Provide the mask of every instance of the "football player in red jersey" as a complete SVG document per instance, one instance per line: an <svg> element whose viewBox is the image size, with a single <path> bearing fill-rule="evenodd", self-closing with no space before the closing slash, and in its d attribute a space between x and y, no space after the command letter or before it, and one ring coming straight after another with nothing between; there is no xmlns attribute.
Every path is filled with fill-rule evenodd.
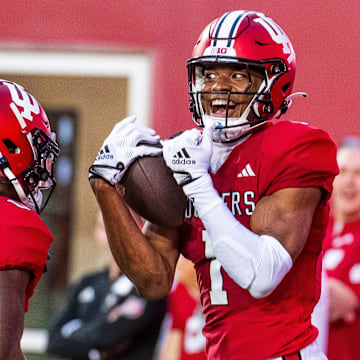
<svg viewBox="0 0 360 360"><path fill-rule="evenodd" d="M53 239L51 232L41 220L39 214L47 202L55 186L55 180L53 176L53 163L60 152L45 112L33 96L18 84L5 80L0 80L0 223L1 234L0 247L0 359L5 360L23 360L24 356L21 351L20 344L24 323L24 312L28 311L30 298L45 268L49 247ZM42 202L42 193L44 189L48 189L46 201Z"/></svg>
<svg viewBox="0 0 360 360"><path fill-rule="evenodd" d="M323 264L327 272L329 293L329 318L330 322L328 344L328 356L330 360L353 360L359 357L358 345L360 340L360 137L351 137L344 139L337 156L340 172L334 182L334 190L332 198L332 215L324 242L324 255Z"/></svg>
<svg viewBox="0 0 360 360"><path fill-rule="evenodd" d="M192 58L188 60L190 95L190 106L195 123L204 130L195 128L163 143L163 157L190 201L183 225L177 229L162 229L154 224L146 223L143 234L137 231L121 195L119 182L128 165L141 151L127 136L138 139L144 131L131 120L116 125L116 132L105 141L113 155L112 163L94 163L99 177L90 180L94 192L101 207L114 256L142 295L148 297L161 297L170 290L179 253L192 260L195 265L205 320L204 333L207 339L207 358L213 360L327 359L315 341L318 331L311 323L311 313L320 295L321 265L319 258L328 218L328 200L332 190L332 182L338 171L336 160L336 146L327 133L306 124L287 121L269 122L287 112L294 96L305 94L292 93L295 74L295 52L286 34L273 20L261 13L252 11L231 11L216 19L207 26L196 43ZM115 163L123 165L109 174L106 170ZM151 141L157 141L152 132Z"/></svg>
<svg viewBox="0 0 360 360"><path fill-rule="evenodd" d="M177 264L174 286L168 297L167 301L168 305L166 319L164 323L170 327L164 329L164 339L162 344L160 353L156 360L206 360L205 345L205 338L202 333L202 329L204 324L204 317L201 311L199 288L197 284L196 275L192 262L181 256Z"/></svg>

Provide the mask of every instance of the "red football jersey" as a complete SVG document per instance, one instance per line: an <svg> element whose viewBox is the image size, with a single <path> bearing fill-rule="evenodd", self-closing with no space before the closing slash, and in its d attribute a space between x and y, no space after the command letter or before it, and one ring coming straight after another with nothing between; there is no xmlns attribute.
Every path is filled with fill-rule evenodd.
<svg viewBox="0 0 360 360"><path fill-rule="evenodd" d="M305 246L290 271L276 289L267 297L260 299L253 298L248 291L241 288L228 276L207 245L207 233L190 203L186 213L186 219L181 229L182 237L181 252L194 262L201 294L201 301L206 320L204 331L207 341L208 358L212 360L262 360L294 352L311 343L317 336L317 329L311 325L311 313L320 295L321 267L318 261L328 220L328 199L331 193L333 180L338 171L336 160L336 145L325 132L302 123L282 121L275 124L271 123L235 147L220 168L212 176L214 186L236 218L246 227L250 229L250 218L259 199L283 188L300 187L320 187L323 191L323 198L316 210L311 230Z"/></svg>
<svg viewBox="0 0 360 360"><path fill-rule="evenodd" d="M331 219L323 245L324 253L323 265L326 270L328 277L335 278L341 281L351 288L358 298L360 303L360 220L346 225L338 232ZM330 323L328 343L328 354L329 360L351 360L359 358L360 326L360 310L358 310L355 322L346 323L342 320Z"/></svg>
<svg viewBox="0 0 360 360"><path fill-rule="evenodd" d="M26 290L26 296L25 311L29 310L29 300L44 270L46 264L48 251L53 239L53 237L50 231L43 222L37 213L24 204L6 197L0 197L0 270L18 269L30 271L31 275L31 279Z"/></svg>
<svg viewBox="0 0 360 360"><path fill-rule="evenodd" d="M195 299L191 296L186 288L186 286L181 283L177 283L174 289L170 294L168 298L168 311L172 319L172 329L180 330L183 334L183 339L182 350L180 360L206 360L205 347L205 338L202 333L202 329L204 324L204 318L199 305Z"/></svg>

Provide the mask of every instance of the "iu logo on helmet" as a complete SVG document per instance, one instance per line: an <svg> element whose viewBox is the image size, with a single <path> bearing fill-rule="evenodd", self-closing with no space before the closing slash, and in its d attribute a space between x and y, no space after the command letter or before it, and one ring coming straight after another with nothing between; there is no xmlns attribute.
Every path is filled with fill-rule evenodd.
<svg viewBox="0 0 360 360"><path fill-rule="evenodd" d="M25 119L31 121L33 120L33 114L38 115L40 112L40 107L38 103L34 97L30 94L22 87L16 84L9 82L3 81L3 84L8 87L13 102L10 105L10 107L14 113L19 122L22 129L26 128L26 123ZM24 110L20 112L19 106Z"/></svg>
<svg viewBox="0 0 360 360"><path fill-rule="evenodd" d="M273 40L278 44L282 44L283 48L283 53L286 54L290 54L287 60L288 60L289 63L293 61L295 57L295 53L294 52L291 44L287 36L283 30L270 18L267 17L263 15L259 15L261 16L257 18L253 21L262 25L267 31Z"/></svg>

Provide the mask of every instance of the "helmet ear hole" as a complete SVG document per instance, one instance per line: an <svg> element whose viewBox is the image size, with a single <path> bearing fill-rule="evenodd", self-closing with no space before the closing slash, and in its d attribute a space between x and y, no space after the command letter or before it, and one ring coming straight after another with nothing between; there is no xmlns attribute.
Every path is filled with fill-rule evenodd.
<svg viewBox="0 0 360 360"><path fill-rule="evenodd" d="M20 148L14 144L11 140L7 139L4 139L2 140L4 144L7 148L9 152L9 153L14 154L20 154L21 152Z"/></svg>

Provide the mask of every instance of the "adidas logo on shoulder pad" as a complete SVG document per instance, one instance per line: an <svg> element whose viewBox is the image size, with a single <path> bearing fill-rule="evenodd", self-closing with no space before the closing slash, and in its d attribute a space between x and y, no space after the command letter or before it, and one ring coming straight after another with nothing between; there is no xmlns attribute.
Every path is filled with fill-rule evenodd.
<svg viewBox="0 0 360 360"><path fill-rule="evenodd" d="M240 178L243 177L252 177L256 176L256 175L252 169L249 163L241 170L241 172L236 176Z"/></svg>

